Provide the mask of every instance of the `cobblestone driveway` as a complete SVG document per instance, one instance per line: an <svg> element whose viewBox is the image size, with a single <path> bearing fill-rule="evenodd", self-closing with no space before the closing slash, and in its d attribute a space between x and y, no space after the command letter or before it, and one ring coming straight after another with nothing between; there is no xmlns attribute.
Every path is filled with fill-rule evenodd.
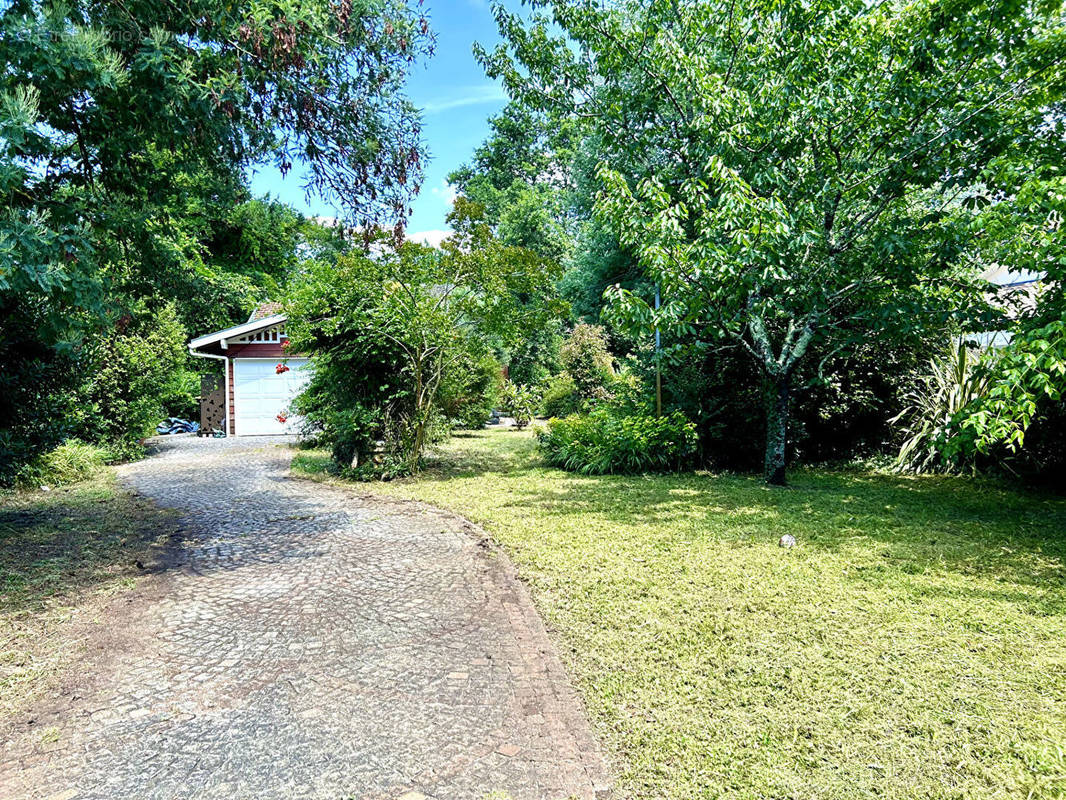
<svg viewBox="0 0 1066 800"><path fill-rule="evenodd" d="M593 797L606 786L603 762L579 704L523 588L516 582L507 561L452 518L417 506L360 498L347 491L287 477L291 450L260 439L202 440L182 436L162 443L158 455L121 469L122 480L160 504L181 510L184 540L171 551L172 566L154 579L156 586L122 621L129 627L122 647L87 664L82 687L62 698L62 734L52 747L41 746L0 770L0 795L6 797L111 798L331 798L536 798Z"/></svg>

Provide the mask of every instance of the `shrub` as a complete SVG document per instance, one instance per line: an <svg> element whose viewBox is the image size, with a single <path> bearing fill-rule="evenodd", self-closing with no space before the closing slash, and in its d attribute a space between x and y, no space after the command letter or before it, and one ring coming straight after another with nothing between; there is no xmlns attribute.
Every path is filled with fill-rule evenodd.
<svg viewBox="0 0 1066 800"><path fill-rule="evenodd" d="M200 373L177 365L169 381L161 389L159 401L161 406L164 410L164 417L177 417L190 420L199 420Z"/></svg>
<svg viewBox="0 0 1066 800"><path fill-rule="evenodd" d="M1030 427L1026 432L1023 449L1011 459L1009 466L1028 479L1062 488L1061 475L1066 474L1066 400L1053 401L1046 397L1037 401L1037 412Z"/></svg>
<svg viewBox="0 0 1066 800"><path fill-rule="evenodd" d="M150 308L146 303L133 303L113 325L94 327L72 347L45 347L22 336L0 335L0 359L4 364L5 391L0 397L0 485L7 485L37 473L32 463L71 439L98 444L116 458L140 456L140 441L154 433L155 426L168 415L191 417L197 412L198 376L191 370L185 344L187 337L172 303Z"/></svg>
<svg viewBox="0 0 1066 800"><path fill-rule="evenodd" d="M588 474L627 473L679 470L689 465L696 451L696 428L679 412L659 417L642 414L622 415L610 409L600 408L583 417L573 416L549 421L547 429L537 433L540 447L549 463L567 470Z"/></svg>
<svg viewBox="0 0 1066 800"><path fill-rule="evenodd" d="M60 445L73 431L72 422L78 409L77 386L82 367L79 354L35 346L19 335L8 339L6 330L0 332L0 361L4 366L4 391L0 393L0 486L7 486L20 480L21 473L37 457Z"/></svg>
<svg viewBox="0 0 1066 800"><path fill-rule="evenodd" d="M907 407L891 421L899 423L905 439L897 458L896 469L905 472L954 472L973 465L972 452L950 446L952 438L957 434L959 416L968 405L984 395L988 384L987 378L977 369L978 357L973 354L967 344L963 341L940 357L930 359L928 373L919 379L917 387L906 395Z"/></svg>
<svg viewBox="0 0 1066 800"><path fill-rule="evenodd" d="M537 399L533 390L529 387L508 382L504 389L504 399L505 409L514 419L515 427L521 430L532 422L534 410L537 404Z"/></svg>
<svg viewBox="0 0 1066 800"><path fill-rule="evenodd" d="M117 324L114 330L98 342L88 366L88 374L83 388L78 429L84 438L107 444L119 457L133 457L139 454L141 440L153 434L156 425L170 413L191 410L195 376L188 374L185 332L171 303L156 309L141 306L133 310Z"/></svg>
<svg viewBox="0 0 1066 800"><path fill-rule="evenodd" d="M408 242L395 246L391 234L381 233L371 254L351 250L332 262L312 262L296 284L288 305L288 332L292 349L313 356L316 374L306 393L312 397L301 405L311 424L319 427L328 441L332 416L352 406L352 400L378 412L372 425L381 429L363 438L395 443L407 460L407 470L417 473L427 445L448 431L448 420L479 427L487 419L501 368L486 356L516 340L522 327L548 324L547 308L531 308L519 299L550 290L550 270L531 252L501 245L494 239L479 204L461 198L449 218L456 234L439 250ZM389 364L376 356L385 349ZM355 440L345 448L358 452Z"/></svg>
<svg viewBox="0 0 1066 800"><path fill-rule="evenodd" d="M316 352L314 346L300 347L301 352L312 352L313 366L309 383L292 404L294 412L304 418L301 433L321 446L330 448L337 468L344 469L371 463L381 441L395 442L395 437L387 435L390 421L408 412L411 405L407 383L404 379L404 363L399 347L369 328L359 339L346 338L333 346L324 346ZM297 325L301 320L290 317Z"/></svg>
<svg viewBox="0 0 1066 800"><path fill-rule="evenodd" d="M607 396L603 404L612 408L616 415L631 415L640 414L654 410L654 396L648 392L640 374L631 368L628 364L624 364L620 370L614 375L607 389Z"/></svg>
<svg viewBox="0 0 1066 800"><path fill-rule="evenodd" d="M57 485L73 483L89 478L99 470L111 457L107 449L77 440L72 438L50 451L39 456L23 467L18 476L18 483L29 486L36 485Z"/></svg>
<svg viewBox="0 0 1066 800"><path fill-rule="evenodd" d="M904 408L903 394L915 384L931 353L942 347L942 340L930 338L919 341L890 341L853 348L824 360L802 363L796 374L788 434L789 457L809 463L847 460L898 451L903 438L899 430L888 422ZM750 357L738 348L687 343L665 347L662 372L663 410L681 412L698 426L699 448L696 464L717 469L747 471L761 468L763 456L761 444L765 436L765 380ZM637 373L648 391L639 404L644 410L654 406L654 352L649 342L624 361L625 370ZM610 390L618 396L617 381Z"/></svg>
<svg viewBox="0 0 1066 800"><path fill-rule="evenodd" d="M1010 454L1018 454L1026 444L1026 433L1031 424L1053 409L1048 406L1066 398L1066 313L1063 318L1039 327L1021 330L1003 349L986 352L978 371L987 384L985 393L968 404L959 415L960 435L955 445L964 452L972 448L985 455L998 449Z"/></svg>
<svg viewBox="0 0 1066 800"><path fill-rule="evenodd" d="M607 388L611 383L614 376L611 356L607 348L606 334L601 326L582 323L576 326L560 349L560 358L567 372L571 377L582 400L601 399L607 395Z"/></svg>
<svg viewBox="0 0 1066 800"><path fill-rule="evenodd" d="M355 403L351 408L325 410L311 418L305 416L305 427L317 426L316 436L330 445L333 461L341 467L354 468L367 461L374 451L376 437L382 435L381 430L380 414L375 410ZM311 395L305 393L293 404L299 409L304 408L311 409ZM304 434L311 434L310 429L305 429Z"/></svg>
<svg viewBox="0 0 1066 800"><path fill-rule="evenodd" d="M562 417L579 413L582 409L582 402L576 386L569 374L564 372L554 376L549 380L544 390L540 405L540 413L546 417Z"/></svg>
<svg viewBox="0 0 1066 800"><path fill-rule="evenodd" d="M465 354L444 374L439 391L439 402L441 411L454 428L478 430L484 427L501 396L502 370L499 361L490 354Z"/></svg>
<svg viewBox="0 0 1066 800"><path fill-rule="evenodd" d="M902 471L922 472L995 471L1041 482L1058 478L1066 461L1066 425L1066 384L1063 377L1063 355L1066 351L1066 324L1058 329L1059 341L1043 341L1039 337L1055 333L1055 327L1035 330L1036 339L1018 336L1006 347L980 351L963 342L930 363L929 372L920 379L918 387L907 395L908 406L896 419L906 437L895 466Z"/></svg>

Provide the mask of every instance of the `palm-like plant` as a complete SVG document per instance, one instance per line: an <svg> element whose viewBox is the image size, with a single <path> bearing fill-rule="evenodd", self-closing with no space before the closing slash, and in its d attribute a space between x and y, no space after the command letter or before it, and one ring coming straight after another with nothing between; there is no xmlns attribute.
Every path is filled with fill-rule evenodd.
<svg viewBox="0 0 1066 800"><path fill-rule="evenodd" d="M952 446L952 440L958 433L958 421L960 413L967 405L984 396L989 385L986 372L977 368L983 359L964 341L960 341L940 356L930 359L929 372L920 378L916 387L905 395L907 406L890 422L902 424L905 439L896 460L895 467L900 472L958 472L965 466L967 455L964 449Z"/></svg>

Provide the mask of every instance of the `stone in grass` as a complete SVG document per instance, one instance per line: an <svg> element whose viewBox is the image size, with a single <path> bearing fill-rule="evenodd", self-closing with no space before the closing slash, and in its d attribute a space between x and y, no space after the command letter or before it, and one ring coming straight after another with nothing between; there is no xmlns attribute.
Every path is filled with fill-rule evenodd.
<svg viewBox="0 0 1066 800"><path fill-rule="evenodd" d="M779 547L786 548L791 548L796 545L796 541L795 537L789 534L786 534L781 536L778 543Z"/></svg>

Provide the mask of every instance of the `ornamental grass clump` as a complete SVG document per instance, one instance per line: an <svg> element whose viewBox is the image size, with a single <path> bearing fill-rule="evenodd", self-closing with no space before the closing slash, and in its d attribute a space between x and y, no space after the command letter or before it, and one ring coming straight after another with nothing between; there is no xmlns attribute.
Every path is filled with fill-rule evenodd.
<svg viewBox="0 0 1066 800"><path fill-rule="evenodd" d="M898 425L905 438L894 466L897 471L914 473L961 472L974 465L973 454L957 441L960 430L960 419L967 408L975 404L988 392L988 379L979 368L979 358L964 341L929 361L929 371L918 379L916 387L905 395L906 407L890 421Z"/></svg>
<svg viewBox="0 0 1066 800"><path fill-rule="evenodd" d="M549 464L571 471L587 474L628 473L678 471L690 465L696 451L696 428L679 412L659 417L639 413L622 415L616 409L600 408L585 416L573 416L549 421L547 428L537 433L541 451Z"/></svg>
<svg viewBox="0 0 1066 800"><path fill-rule="evenodd" d="M39 456L21 469L16 482L24 487L30 487L39 485L52 486L76 483L93 477L113 456L106 448L74 439L70 439L57 447Z"/></svg>

